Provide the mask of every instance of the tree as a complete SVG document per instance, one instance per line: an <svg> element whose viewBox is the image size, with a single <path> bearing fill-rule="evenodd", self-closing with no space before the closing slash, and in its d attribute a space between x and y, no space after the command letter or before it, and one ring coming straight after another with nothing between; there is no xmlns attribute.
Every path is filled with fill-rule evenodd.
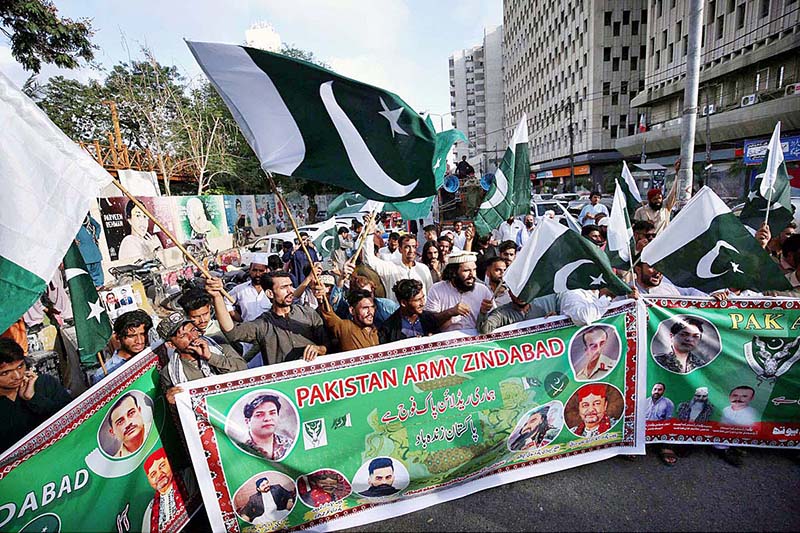
<svg viewBox="0 0 800 533"><path fill-rule="evenodd" d="M50 0L3 0L0 4L0 31L10 40L12 56L27 70L38 74L43 62L70 69L78 67L80 58L88 62L93 60L95 47L90 41L93 31L89 19L80 19L76 21L58 16L58 11Z"/></svg>

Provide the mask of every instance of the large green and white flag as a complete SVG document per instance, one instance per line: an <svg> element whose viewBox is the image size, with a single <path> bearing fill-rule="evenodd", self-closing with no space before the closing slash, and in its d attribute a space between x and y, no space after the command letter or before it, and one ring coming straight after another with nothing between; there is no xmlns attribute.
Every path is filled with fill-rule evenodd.
<svg viewBox="0 0 800 533"><path fill-rule="evenodd" d="M65 275L68 285L75 322L76 333L81 361L86 364L93 365L98 362L96 353L104 349L112 333L112 329L109 317L99 297L91 277L88 272L84 261L77 246L73 243L69 248L64 258Z"/></svg>
<svg viewBox="0 0 800 533"><path fill-rule="evenodd" d="M558 205L561 210L563 218L566 223L568 228L574 231L580 235L582 234L582 228L578 221L570 214L567 207L556 200L556 204Z"/></svg>
<svg viewBox="0 0 800 533"><path fill-rule="evenodd" d="M777 122L768 147L768 151L745 200L745 205L740 215L741 222L754 234L767 219L767 209L769 203L769 214L768 221L774 235L778 234L792 221L794 209L791 202L791 191L783 154L780 138L781 123Z"/></svg>
<svg viewBox="0 0 800 533"><path fill-rule="evenodd" d="M632 219L637 209L642 206L642 199L637 185L625 161L623 161L623 168L621 174L621 176L616 179L617 184L623 191L626 204L629 216Z"/></svg>
<svg viewBox="0 0 800 533"><path fill-rule="evenodd" d="M461 132L453 130L437 134L424 119L396 94L341 76L319 66L282 55L244 46L197 42L186 42L199 64L226 103L265 171L336 185L374 200L389 201L429 197L435 194L437 182L441 183L446 165L446 156L455 140L467 140Z"/></svg>
<svg viewBox="0 0 800 533"><path fill-rule="evenodd" d="M339 248L338 229L335 219L332 217L323 223L313 241L314 246L321 258L327 258L331 256L333 251Z"/></svg>
<svg viewBox="0 0 800 533"><path fill-rule="evenodd" d="M634 250L635 244L633 240L633 232L627 207L625 193L620 183L618 181L615 191L607 231L607 251L611 264L615 268L625 270L630 270L631 260L631 250Z"/></svg>
<svg viewBox="0 0 800 533"><path fill-rule="evenodd" d="M618 295L627 294L631 289L614 274L606 256L595 244L552 219L544 218L536 227L531 236L504 275L504 281L513 294L528 302L539 296L563 292L569 289L601 289L606 288Z"/></svg>
<svg viewBox="0 0 800 533"><path fill-rule="evenodd" d="M7 78L0 73L0 179L0 288L0 332L4 331L21 317L39 297L56 271L90 207L100 190L111 182L111 177L90 155L71 140L27 97Z"/></svg>
<svg viewBox="0 0 800 533"><path fill-rule="evenodd" d="M719 197L705 185L686 205L676 218L652 241L642 250L641 261L652 266L664 274L674 285L693 288L708 292L726 288L761 290L788 290L790 285L778 266L758 244L753 237Z"/></svg>
<svg viewBox="0 0 800 533"><path fill-rule="evenodd" d="M512 216L527 214L530 210L531 190L528 139L527 114L523 113L520 121L511 139L502 161L495 174L494 182L486 195L486 199L479 207L474 223L479 234L486 235L495 229L505 220Z"/></svg>
<svg viewBox="0 0 800 533"><path fill-rule="evenodd" d="M362 195L352 192L347 192L337 196L329 205L328 214L330 216L370 212L378 205L373 201L370 201ZM427 197L400 202L385 203L382 208L377 210L392 211L398 211L405 220L413 220L426 218L430 213L432 204L435 196Z"/></svg>

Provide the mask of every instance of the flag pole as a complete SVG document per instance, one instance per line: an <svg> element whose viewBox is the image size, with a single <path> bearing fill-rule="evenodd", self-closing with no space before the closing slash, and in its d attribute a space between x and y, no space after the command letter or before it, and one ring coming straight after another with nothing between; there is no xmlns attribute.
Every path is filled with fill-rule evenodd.
<svg viewBox="0 0 800 533"><path fill-rule="evenodd" d="M157 226L163 231L165 235L173 241L176 246L191 263L200 270L200 271L208 280L213 278L205 266L198 262L168 229L136 198L124 187L118 179L112 177L113 184L127 197ZM236 302L229 293L223 289L221 289L222 295L231 303Z"/></svg>
<svg viewBox="0 0 800 533"><path fill-rule="evenodd" d="M362 250L368 234L370 235L374 234L374 228L370 228L374 225L374 219L376 215L376 210L372 210L369 214L369 224L365 226L363 230L359 240L359 245L353 255L347 260L347 264L351 262L354 264ZM367 229L372 229L372 231L368 232Z"/></svg>
<svg viewBox="0 0 800 533"><path fill-rule="evenodd" d="M774 188L774 186L771 186L769 191L767 207L766 209L765 220L764 224L768 226L768 221L770 209L770 205L771 205Z"/></svg>
<svg viewBox="0 0 800 533"><path fill-rule="evenodd" d="M301 247L305 254L311 267L311 274L314 281L315 285L321 285L316 273L314 261L313 261L307 248L303 242L298 227L286 201L276 186L270 171L265 171L265 173L273 190L278 198L286 213L299 242ZM330 303L327 297L323 299L326 310L331 310ZM297 273L298 275L302 275L302 273Z"/></svg>
<svg viewBox="0 0 800 533"><path fill-rule="evenodd" d="M104 360L102 356L101 352L98 351L97 354L98 359L102 370L104 374L104 376L108 376L108 372L106 368Z"/></svg>

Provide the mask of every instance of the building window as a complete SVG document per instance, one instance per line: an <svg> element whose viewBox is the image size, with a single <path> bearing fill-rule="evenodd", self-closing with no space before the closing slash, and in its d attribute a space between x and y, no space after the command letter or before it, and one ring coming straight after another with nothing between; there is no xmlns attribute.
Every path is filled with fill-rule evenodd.
<svg viewBox="0 0 800 533"><path fill-rule="evenodd" d="M759 14L760 12L760 18L766 18L769 14L769 10L770 4L769 0L761 0Z"/></svg>
<svg viewBox="0 0 800 533"><path fill-rule="evenodd" d="M738 30L744 28L745 22L746 8L746 4L743 3L738 6L736 10L736 29Z"/></svg>
<svg viewBox="0 0 800 533"><path fill-rule="evenodd" d="M628 60L629 58L629 47L627 46L623 46L622 49L622 54L621 56L622 60Z"/></svg>
<svg viewBox="0 0 800 533"><path fill-rule="evenodd" d="M655 55L654 64L654 69L658 70L660 67L660 51L656 51Z"/></svg>
<svg viewBox="0 0 800 533"><path fill-rule="evenodd" d="M709 0L708 10L708 16L707 18L712 21L716 13L716 0Z"/></svg>
<svg viewBox="0 0 800 533"><path fill-rule="evenodd" d="M619 125L624 128L627 123L627 115L620 115L619 120Z"/></svg>
<svg viewBox="0 0 800 533"><path fill-rule="evenodd" d="M633 21L631 24L631 35L636 37L639 33L639 21Z"/></svg>
<svg viewBox="0 0 800 533"><path fill-rule="evenodd" d="M646 46L642 45L640 47L639 53L639 57L646 58ZM654 52L654 39L651 38L651 48Z"/></svg>
<svg viewBox="0 0 800 533"><path fill-rule="evenodd" d="M609 125L609 116L604 116L606 115L602 116L602 128L604 129L608 129Z"/></svg>
<svg viewBox="0 0 800 533"><path fill-rule="evenodd" d="M611 47L605 47L603 51L603 60L606 61L610 61L611 59Z"/></svg>
<svg viewBox="0 0 800 533"><path fill-rule="evenodd" d="M619 71L620 64L620 60L618 57L614 57L612 61L612 71L615 72Z"/></svg>
<svg viewBox="0 0 800 533"><path fill-rule="evenodd" d="M662 16L663 7L663 3L662 0L656 0L656 17L659 18Z"/></svg>
<svg viewBox="0 0 800 533"><path fill-rule="evenodd" d="M685 56L687 55L688 47L688 36L684 35L682 39L682 55Z"/></svg>
<svg viewBox="0 0 800 533"><path fill-rule="evenodd" d="M611 105L618 105L619 103L619 93L617 92L613 92L611 95Z"/></svg>
<svg viewBox="0 0 800 533"><path fill-rule="evenodd" d="M643 9L642 11L641 9L641 17L640 15L641 24L647 24L647 9Z"/></svg>
<svg viewBox="0 0 800 533"><path fill-rule="evenodd" d="M627 94L628 92L628 82L626 81L622 81L620 87L620 93L623 94Z"/></svg>
<svg viewBox="0 0 800 533"><path fill-rule="evenodd" d="M645 81L644 79L640 79L638 85L638 92L640 92L644 91L645 87Z"/></svg>
<svg viewBox="0 0 800 533"><path fill-rule="evenodd" d="M666 29L662 31L662 44L661 48L664 49L668 48L667 47L668 39L668 32Z"/></svg>
<svg viewBox="0 0 800 533"><path fill-rule="evenodd" d="M668 46L667 61L667 63L672 63L674 60L674 48L672 43L671 42Z"/></svg>
<svg viewBox="0 0 800 533"><path fill-rule="evenodd" d="M618 126L616 125L614 125L610 127L611 133L611 138L617 138L618 132Z"/></svg>
<svg viewBox="0 0 800 533"><path fill-rule="evenodd" d="M604 11L604 25L607 26L611 26L612 18L612 12L608 11Z"/></svg>
<svg viewBox="0 0 800 533"><path fill-rule="evenodd" d="M723 35L724 25L724 15L721 15L717 18L716 23L716 40L718 40L722 39Z"/></svg>
<svg viewBox="0 0 800 533"><path fill-rule="evenodd" d="M675 40L677 40L681 38L682 34L682 21L678 21L676 24L675 28L675 32L674 36Z"/></svg>
<svg viewBox="0 0 800 533"><path fill-rule="evenodd" d="M727 0L727 4L726 13L729 14L733 13L735 8L735 0Z"/></svg>
<svg viewBox="0 0 800 533"><path fill-rule="evenodd" d="M779 89L783 87L784 75L784 67L782 64L779 68L777 80L777 88Z"/></svg>
<svg viewBox="0 0 800 533"><path fill-rule="evenodd" d="M603 85L603 95L606 96L610 94L610 82L604 82Z"/></svg>
<svg viewBox="0 0 800 533"><path fill-rule="evenodd" d="M617 21L613 23L613 36L616 37L620 36L621 29L621 25L619 21Z"/></svg>
<svg viewBox="0 0 800 533"><path fill-rule="evenodd" d="M638 58L634 56L630 58L630 71L634 71L638 69Z"/></svg>

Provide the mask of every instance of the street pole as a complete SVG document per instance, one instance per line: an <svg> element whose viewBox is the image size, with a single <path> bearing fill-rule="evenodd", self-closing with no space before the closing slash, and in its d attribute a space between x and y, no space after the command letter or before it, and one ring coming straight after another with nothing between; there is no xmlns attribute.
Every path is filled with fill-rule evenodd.
<svg viewBox="0 0 800 533"><path fill-rule="evenodd" d="M693 166L699 83L699 72L701 53L701 46L704 0L689 0L688 50L687 55L687 71L685 85L680 158L681 164L676 177L678 181L677 194L677 205L678 209L682 208L691 197L693 174Z"/></svg>
<svg viewBox="0 0 800 533"><path fill-rule="evenodd" d="M574 139L573 116L574 106L570 96L567 103L569 110L569 123L568 127L569 137L569 142L570 176L570 192L575 192L574 158Z"/></svg>
<svg viewBox="0 0 800 533"><path fill-rule="evenodd" d="M704 170L704 185L708 185L708 177L710 173L711 163L711 151L710 128L710 118L709 95L709 89L707 85L704 92L705 100L705 109L706 113L705 120L706 153L706 158Z"/></svg>

